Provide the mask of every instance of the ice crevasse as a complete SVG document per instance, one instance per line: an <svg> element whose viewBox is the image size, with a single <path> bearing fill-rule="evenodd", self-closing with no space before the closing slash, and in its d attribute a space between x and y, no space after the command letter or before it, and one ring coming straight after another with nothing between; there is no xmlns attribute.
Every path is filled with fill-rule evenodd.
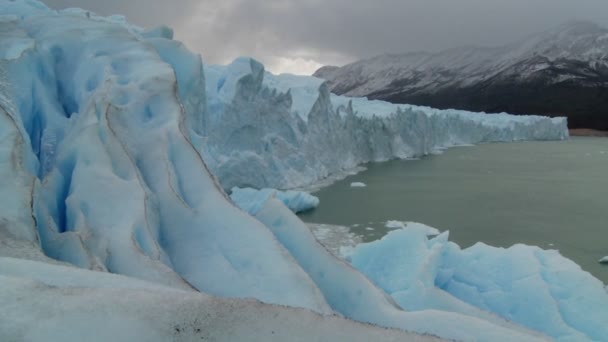
<svg viewBox="0 0 608 342"><path fill-rule="evenodd" d="M174 39L167 27L147 31L131 25L122 17L101 17L83 10L52 11L38 1L0 1L0 319L0 334L15 339L43 340L47 331L66 340L103 323L109 309L120 317L107 322L126 341L154 325L158 341L168 334L199 334L206 317L227 318L223 325L207 326L206 333L248 332L229 328L229 323L246 322L240 328L256 330L254 317L261 316L267 327L280 327L281 316L302 336L309 333L296 328L299 319L322 322L319 333L331 334L331 327L341 327L359 339L379 333L388 338L436 339L521 341L574 336L601 340L605 331L595 325L567 324L568 334L555 334L545 326L501 318L503 306L481 305L490 301L486 293L467 292L462 295L441 286L436 291L448 291L453 306L419 307L403 302L370 273L368 277L326 251L297 217L275 196L262 196L254 217L236 207L223 190L234 186L284 188L308 184L366 161L416 156L458 144L529 139L566 139L566 120L446 111L332 96L319 79L266 73L260 63L242 58L227 66L209 66ZM282 339L270 329L251 336L257 339ZM77 308L79 325L57 324L77 316L63 315ZM168 314L131 315L139 308L164 311ZM348 321L342 317L398 330L382 330ZM133 291L127 303L119 304L119 291ZM249 320L223 314L237 307ZM195 316L172 315L179 310L180 304ZM550 275L555 265L548 263L544 269ZM552 298L562 298L558 287ZM164 298L178 299L171 306ZM103 303L99 310L89 303Z"/></svg>

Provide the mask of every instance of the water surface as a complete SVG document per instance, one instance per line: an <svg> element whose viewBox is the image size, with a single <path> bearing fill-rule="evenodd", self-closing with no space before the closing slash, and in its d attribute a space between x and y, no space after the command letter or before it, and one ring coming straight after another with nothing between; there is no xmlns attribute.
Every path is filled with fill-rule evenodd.
<svg viewBox="0 0 608 342"><path fill-rule="evenodd" d="M536 245L546 249L556 249L608 284L608 267L597 263L598 259L608 254L608 138L577 138L568 141L554 142L524 142L504 144L488 144L471 147L452 148L441 155L434 155L412 161L394 161L368 164L366 171L347 178L315 193L321 200L319 208L301 216L304 221L348 226L366 241L378 239L388 232L383 223L389 219L421 222L440 229L450 231L450 239L465 248L479 241L495 246L508 247L517 243ZM350 182L365 182L366 188L350 188Z"/></svg>

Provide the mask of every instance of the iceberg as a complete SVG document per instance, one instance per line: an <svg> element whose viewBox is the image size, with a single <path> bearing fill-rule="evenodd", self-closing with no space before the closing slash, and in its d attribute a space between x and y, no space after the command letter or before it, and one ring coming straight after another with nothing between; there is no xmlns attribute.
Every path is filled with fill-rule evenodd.
<svg viewBox="0 0 608 342"><path fill-rule="evenodd" d="M558 256L539 251L539 268L547 287L495 293L484 287L469 289L461 284L476 284L504 264L499 251L490 249L482 255L488 261L465 268L457 260L476 260L467 250L451 254L452 263L413 244L420 257L431 254L443 262L417 268L419 281L451 295L436 299L436 306L403 302L373 274L366 275L327 251L292 211L314 204L314 198L292 193L235 191L233 200L224 191L233 187L286 189L298 185L308 185L367 161L417 156L458 144L529 139L563 139L567 137L566 120L531 116L490 115L407 106L333 96L317 78L268 74L260 63L244 57L227 66L209 66L174 39L169 27L147 30L131 25L121 16L103 17L79 8L54 12L36 0L0 1L0 299L0 337L9 340L81 340L83 335L95 340L190 340L194 338L268 340L302 339L405 340L430 340L542 341L551 336L606 338L596 319L583 320L578 303L587 303L603 319L595 284ZM544 319L522 314L500 301L503 295L518 304L528 301L550 315L558 302L565 323L557 326L555 314ZM529 264L530 254L508 254L514 264ZM402 271L397 259L377 269ZM239 193L245 197L249 213L237 207ZM580 281L589 281L586 286L573 287Z"/></svg>
<svg viewBox="0 0 608 342"><path fill-rule="evenodd" d="M391 232L381 240L358 246L351 255L352 264L393 297L398 304L413 311L435 309L457 312L475 317L487 316L491 312L505 319L544 333L559 341L604 340L608 337L608 297L601 282L572 262L553 250L546 251L536 247L517 245L507 249L491 247L481 243L463 250L449 240L447 231L429 240L428 228L420 224L407 224L404 228Z"/></svg>
<svg viewBox="0 0 608 342"><path fill-rule="evenodd" d="M305 212L316 208L319 204L319 199L316 197L306 192L289 190L287 191L281 191L274 189L264 189L258 190L250 188L244 188L232 187L230 197L238 207L252 215L255 215L262 207L267 200L273 197L280 200L290 209L295 213Z"/></svg>
<svg viewBox="0 0 608 342"><path fill-rule="evenodd" d="M601 263L608 264L608 256L606 256L602 258L597 262Z"/></svg>
<svg viewBox="0 0 608 342"><path fill-rule="evenodd" d="M368 186L364 183L360 182L352 182L350 185L351 187L356 188L362 188Z"/></svg>

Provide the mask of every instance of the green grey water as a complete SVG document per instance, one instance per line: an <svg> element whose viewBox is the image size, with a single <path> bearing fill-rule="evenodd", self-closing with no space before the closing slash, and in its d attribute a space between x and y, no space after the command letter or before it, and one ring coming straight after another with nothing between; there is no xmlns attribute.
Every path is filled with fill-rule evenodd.
<svg viewBox="0 0 608 342"><path fill-rule="evenodd" d="M473 147L452 148L441 155L433 155L417 160L366 164L367 170L338 182L315 193L320 199L320 205L316 210L300 215L304 221L349 226L352 231L367 241L377 240L387 233L384 223L389 220L416 221L450 232L450 239L463 247L468 247L479 241L495 246L506 247L519 243L539 246L546 249L556 249L608 285L608 266L600 265L597 260L608 254L608 138L572 138L568 141L552 142L523 142L504 144L486 144ZM350 188L350 182L365 182L366 188Z"/></svg>

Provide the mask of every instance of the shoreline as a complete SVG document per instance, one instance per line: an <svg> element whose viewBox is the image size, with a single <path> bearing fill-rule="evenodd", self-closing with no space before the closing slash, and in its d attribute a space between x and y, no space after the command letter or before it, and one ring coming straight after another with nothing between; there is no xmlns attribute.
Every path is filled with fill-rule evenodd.
<svg viewBox="0 0 608 342"><path fill-rule="evenodd" d="M569 129L569 132L570 136L587 137L608 137L608 131L603 131L592 129L582 128L579 128L575 129Z"/></svg>

